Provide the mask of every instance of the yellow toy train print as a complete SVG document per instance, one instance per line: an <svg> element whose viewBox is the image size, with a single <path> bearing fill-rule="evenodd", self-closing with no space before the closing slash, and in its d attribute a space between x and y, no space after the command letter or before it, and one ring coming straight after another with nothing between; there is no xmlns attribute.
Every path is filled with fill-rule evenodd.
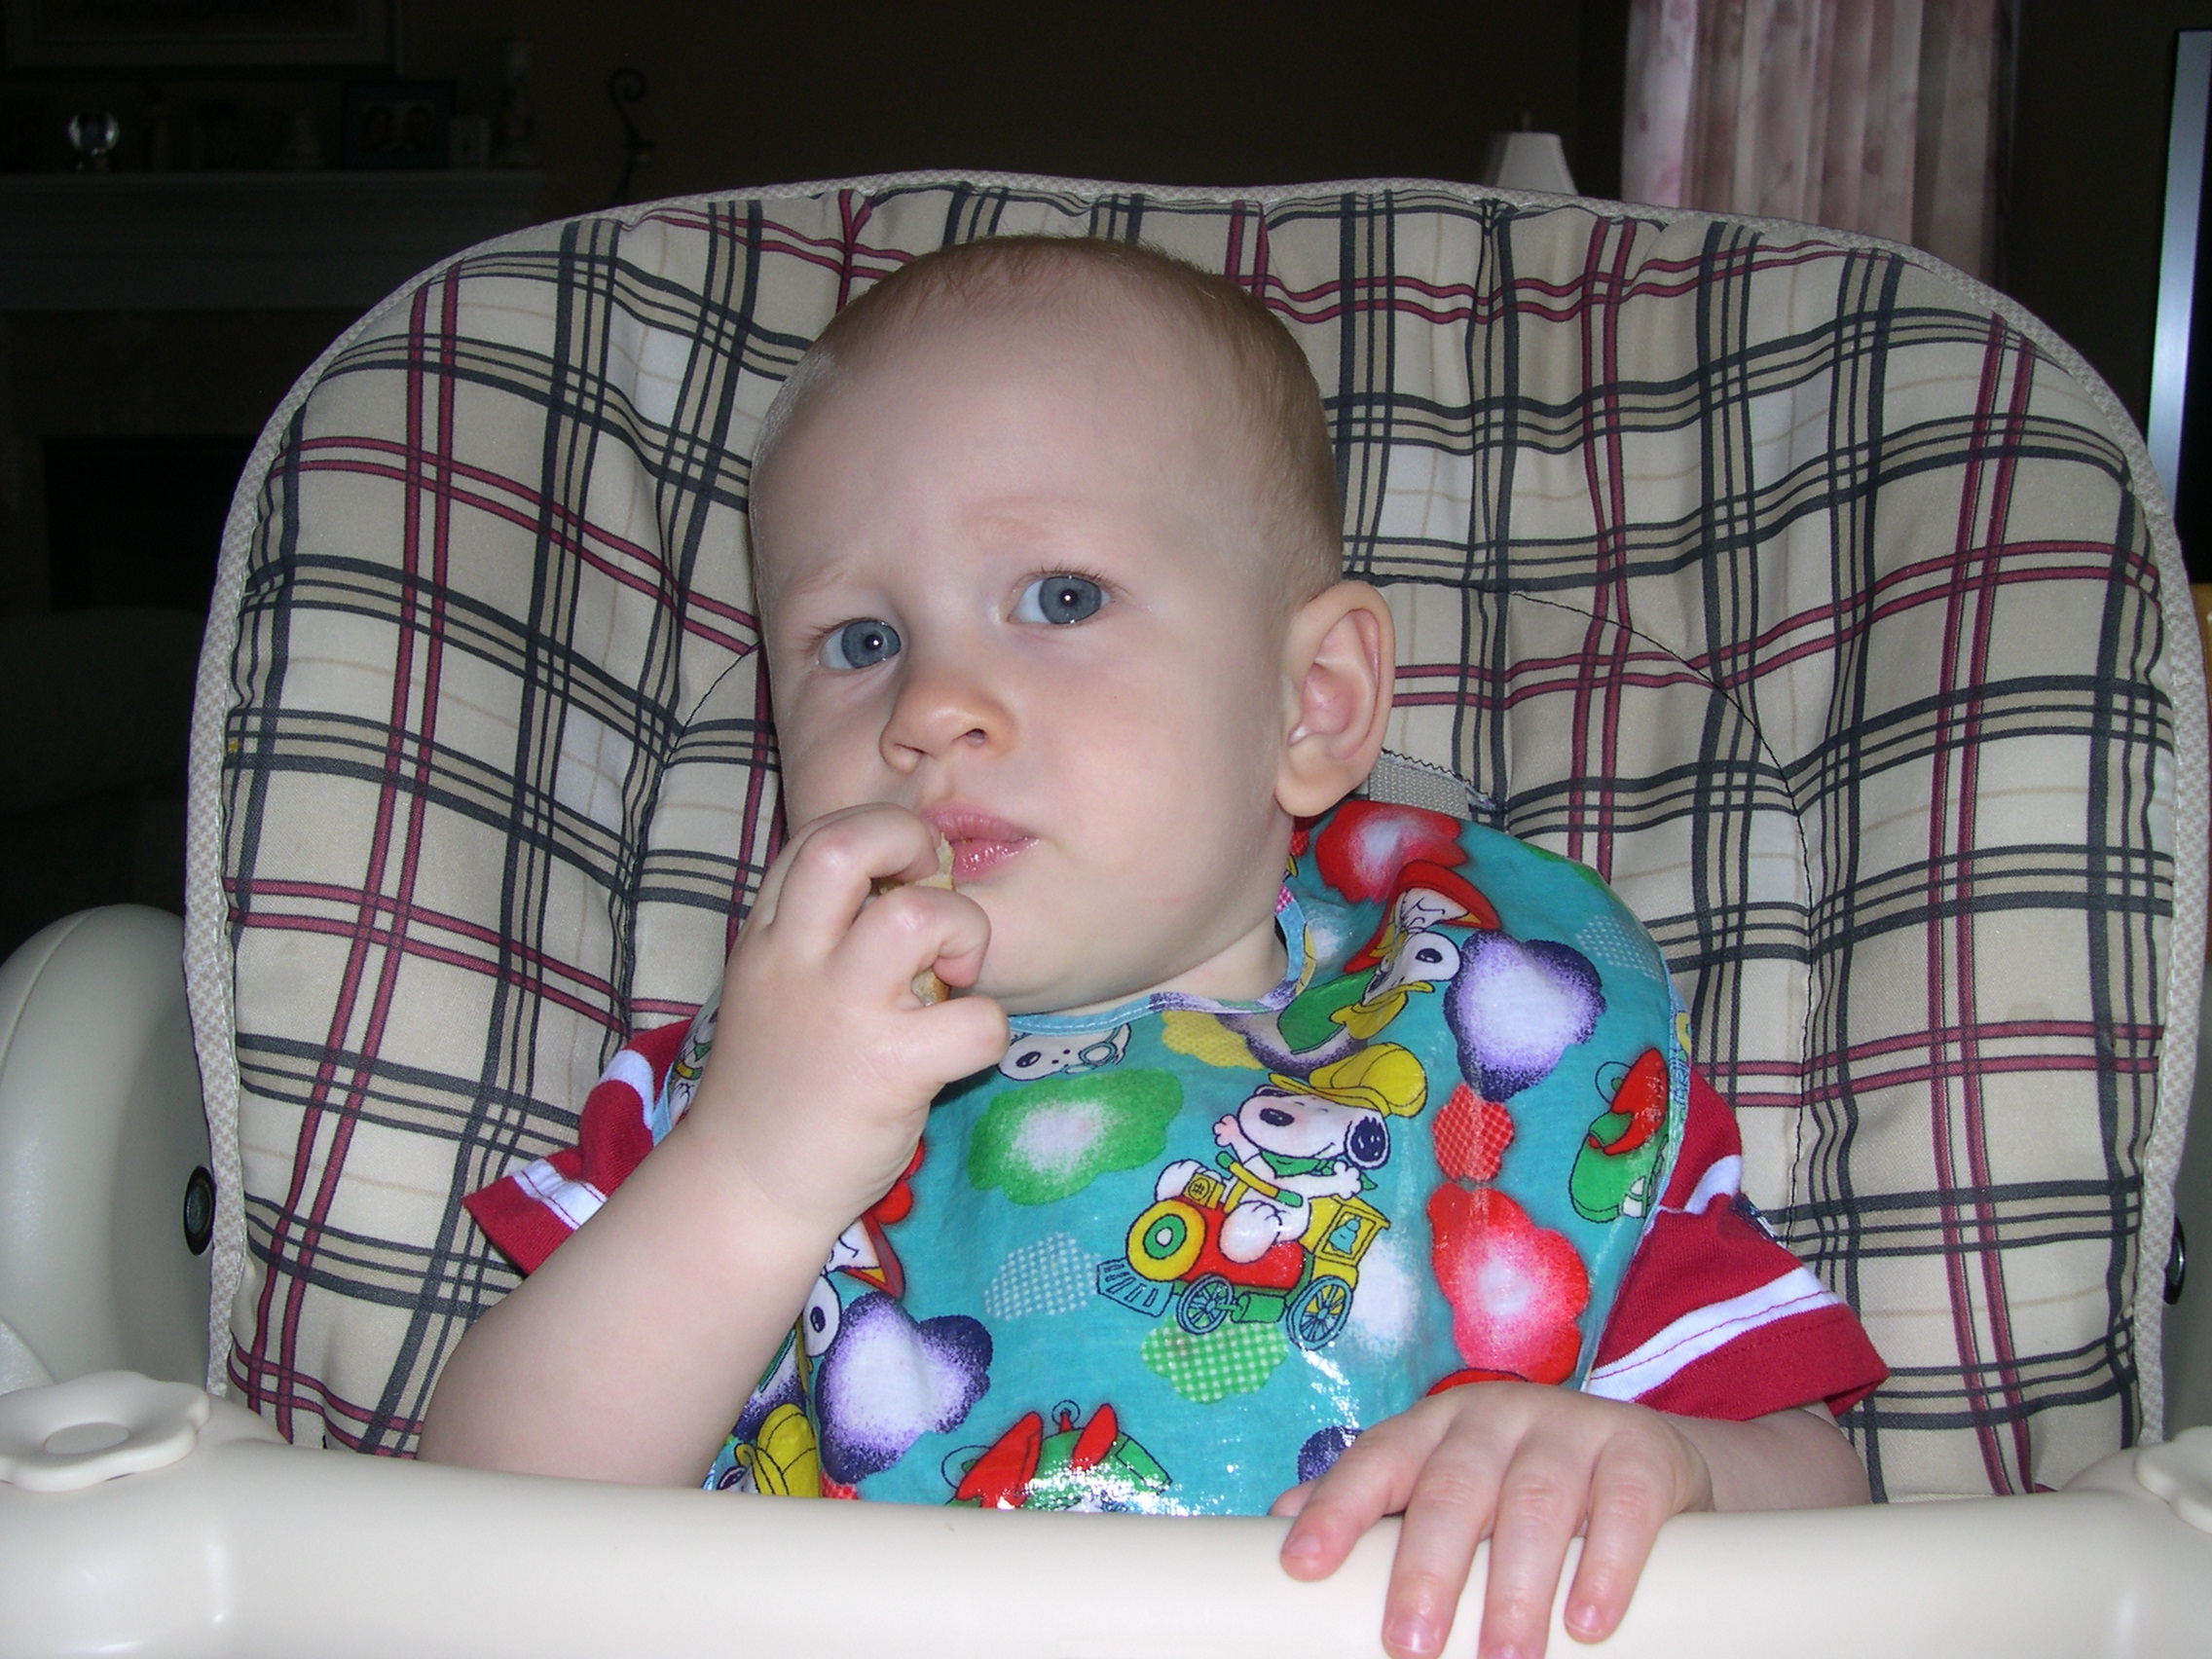
<svg viewBox="0 0 2212 1659"><path fill-rule="evenodd" d="M1219 1248L1223 1220L1250 1193L1279 1198L1284 1194L1240 1162L1231 1162L1228 1180L1202 1169L1194 1171L1180 1194L1155 1202L1131 1225L1125 1259L1099 1264L1097 1278L1099 1293L1151 1317L1172 1309L1178 1325L1193 1336L1204 1336L1232 1319L1249 1324L1281 1321L1290 1340L1305 1349L1320 1348L1335 1338L1348 1318L1361 1258L1390 1222L1379 1211L1356 1197L1317 1197L1301 1205L1309 1219L1300 1237L1281 1241L1251 1262L1235 1261Z"/></svg>
<svg viewBox="0 0 2212 1659"><path fill-rule="evenodd" d="M1360 1260L1390 1221L1359 1195L1374 1188L1372 1173L1391 1157L1390 1120L1419 1114L1427 1099L1427 1080L1419 1058L1400 1045L1380 1043L1319 1069L1304 1080L1275 1074L1213 1125L1217 1169L1185 1158L1166 1164L1156 1180L1155 1200L1131 1223L1124 1257L1098 1265L1099 1294L1153 1318L1172 1309L1178 1326L1202 1337L1228 1322L1282 1324L1294 1344L1309 1350L1331 1343L1349 1317Z"/></svg>

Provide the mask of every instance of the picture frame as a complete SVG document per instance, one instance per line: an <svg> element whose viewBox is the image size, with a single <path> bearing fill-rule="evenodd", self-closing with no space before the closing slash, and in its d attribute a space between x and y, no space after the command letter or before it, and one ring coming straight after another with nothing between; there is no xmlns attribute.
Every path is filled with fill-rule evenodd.
<svg viewBox="0 0 2212 1659"><path fill-rule="evenodd" d="M0 0L0 29L8 68L141 72L372 66L391 62L395 0Z"/></svg>
<svg viewBox="0 0 2212 1659"><path fill-rule="evenodd" d="M456 84L445 80L352 82L345 86L340 165L349 169L430 169L447 167Z"/></svg>

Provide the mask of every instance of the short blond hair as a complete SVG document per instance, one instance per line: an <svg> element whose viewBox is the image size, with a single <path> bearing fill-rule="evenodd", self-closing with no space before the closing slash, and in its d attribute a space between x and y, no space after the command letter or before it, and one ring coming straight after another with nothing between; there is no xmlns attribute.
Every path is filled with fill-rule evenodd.
<svg viewBox="0 0 2212 1659"><path fill-rule="evenodd" d="M1199 349L1218 358L1252 465L1251 480L1269 543L1279 550L1288 605L1301 604L1340 579L1343 561L1343 534L1335 457L1318 387L1304 353L1283 323L1259 300L1230 279L1145 244L1100 239L1022 235L951 244L920 256L871 286L836 314L796 365L764 418L752 470L756 500L781 440L807 405L838 383L870 353L930 314L1006 311L1077 317L1102 295L1182 327Z"/></svg>

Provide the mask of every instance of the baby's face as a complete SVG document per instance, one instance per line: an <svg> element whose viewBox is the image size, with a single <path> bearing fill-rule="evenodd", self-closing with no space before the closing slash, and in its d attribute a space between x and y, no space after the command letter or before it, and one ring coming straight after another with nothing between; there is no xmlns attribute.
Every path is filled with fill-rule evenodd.
<svg viewBox="0 0 2212 1659"><path fill-rule="evenodd" d="M756 515L776 719L791 823L860 803L890 801L916 811L952 843L956 884L987 911L993 930L978 987L1015 1014L1094 1006L1165 986L1231 998L1264 994L1281 966L1272 914L1289 825L1273 794L1294 701L1284 657L1279 564L1267 548L1219 406L1161 331L1117 325L1075 339L1004 320L932 323L888 346L808 405L785 438Z"/></svg>

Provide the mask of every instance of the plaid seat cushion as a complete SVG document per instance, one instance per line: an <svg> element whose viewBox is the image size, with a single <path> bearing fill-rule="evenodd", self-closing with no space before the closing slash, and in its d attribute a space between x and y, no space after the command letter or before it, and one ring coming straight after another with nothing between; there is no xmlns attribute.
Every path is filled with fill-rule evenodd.
<svg viewBox="0 0 2212 1659"><path fill-rule="evenodd" d="M2203 866L2201 693L2192 653L2162 651L2187 602L2160 573L2173 546L2137 441L2106 389L2041 327L1918 255L1807 229L1403 183L1223 195L935 176L676 202L537 228L474 250L394 298L334 348L271 423L233 513L204 672L195 802L191 976L212 1113L238 1127L219 1237L230 1386L295 1439L407 1452L442 1360L472 1317L516 1281L460 1207L462 1195L571 1136L586 1088L625 1032L699 1000L776 843L776 777L746 568L744 516L753 435L781 380L834 309L903 259L951 240L1026 230L1145 239L1247 283L1296 330L1322 385L1339 450L1350 568L1389 594L1402 641L1391 748L1454 769L1493 799L1510 830L1601 869L1653 927L1694 1015L1696 1057L1743 1119L1749 1189L1796 1251L1859 1309L1895 1374L1846 1423L1887 1496L2049 1486L2157 1426L2156 1299L2143 1306L2141 1228L2160 1240L2178 1131L2157 1109L2189 1055L2202 885L2173 924L2177 839Z"/></svg>

